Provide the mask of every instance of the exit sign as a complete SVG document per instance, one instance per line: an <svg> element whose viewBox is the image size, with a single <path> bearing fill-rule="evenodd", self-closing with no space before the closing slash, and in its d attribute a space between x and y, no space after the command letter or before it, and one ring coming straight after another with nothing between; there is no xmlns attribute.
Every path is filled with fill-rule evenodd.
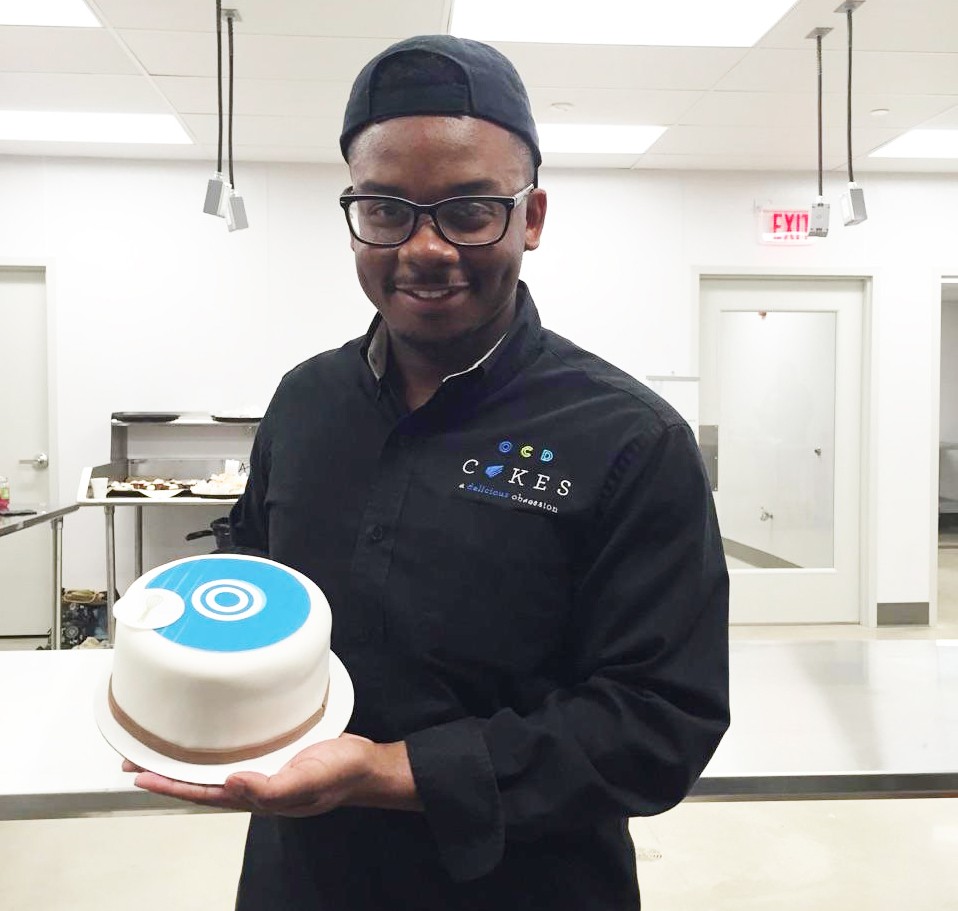
<svg viewBox="0 0 958 911"><path fill-rule="evenodd" d="M810 212L806 209L763 209L761 213L760 242L764 244L784 246L809 244L813 241L808 237Z"/></svg>

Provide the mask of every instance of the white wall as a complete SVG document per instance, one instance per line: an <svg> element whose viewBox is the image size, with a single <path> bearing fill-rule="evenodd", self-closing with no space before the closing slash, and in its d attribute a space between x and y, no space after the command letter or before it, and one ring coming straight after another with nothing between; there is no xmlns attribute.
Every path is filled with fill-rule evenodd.
<svg viewBox="0 0 958 911"><path fill-rule="evenodd" d="M229 235L222 222L200 212L209 166L204 163L0 158L0 259L42 258L55 264L57 391L60 494L72 498L81 466L107 460L111 410L239 408L266 399L283 371L305 357L362 333L372 313L355 280L346 229L335 198L348 181L344 166L241 165L236 175L252 222L250 230ZM785 249L759 246L753 205L808 206L816 189L813 175L671 173L652 171L545 171L541 183L551 194L542 248L527 258L524 272L547 325L635 374L696 374L698 306L693 268L732 273L740 269L874 275L877 481L877 593L879 602L930 600L932 473L936 460L930 431L937 419L936 331L941 275L958 273L958 232L949 217L958 202L958 182L945 177L865 175L870 221L844 230L837 212L843 184L837 175L825 184L835 212L830 238L811 246ZM96 585L102 578L101 517L86 513L67 520L67 585ZM204 524L193 514L169 528L150 522L147 562L178 549L178 533ZM121 565L121 584L130 581L129 559Z"/></svg>

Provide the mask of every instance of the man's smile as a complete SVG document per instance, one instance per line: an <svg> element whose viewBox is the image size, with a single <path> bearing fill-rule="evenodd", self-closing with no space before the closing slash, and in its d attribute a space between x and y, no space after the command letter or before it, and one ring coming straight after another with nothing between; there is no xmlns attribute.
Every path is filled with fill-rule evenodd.
<svg viewBox="0 0 958 911"><path fill-rule="evenodd" d="M420 301L427 302L434 302L445 301L459 293L468 290L469 283L441 284L397 283L394 287L396 291Z"/></svg>

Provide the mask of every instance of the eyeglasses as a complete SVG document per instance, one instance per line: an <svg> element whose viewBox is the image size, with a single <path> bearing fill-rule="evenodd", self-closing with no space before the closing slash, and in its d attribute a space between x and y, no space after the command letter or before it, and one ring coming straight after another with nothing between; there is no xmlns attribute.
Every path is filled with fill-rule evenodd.
<svg viewBox="0 0 958 911"><path fill-rule="evenodd" d="M459 247L478 247L496 244L503 238L508 228L512 211L532 192L535 184L530 184L514 196L464 196L445 199L433 204L423 205L398 197L368 194L352 194L348 189L340 198L350 231L354 238L364 244L383 247L397 247L408 241L415 231L421 215L429 215L438 233L446 242Z"/></svg>

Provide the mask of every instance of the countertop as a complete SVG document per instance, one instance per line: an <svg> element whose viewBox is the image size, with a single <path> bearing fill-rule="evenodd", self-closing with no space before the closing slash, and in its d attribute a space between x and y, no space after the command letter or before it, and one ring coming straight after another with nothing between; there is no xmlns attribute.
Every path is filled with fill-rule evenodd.
<svg viewBox="0 0 958 911"><path fill-rule="evenodd" d="M730 652L733 725L688 800L751 800L858 797L958 796L958 640L880 640L876 641L733 642ZM5 747L0 753L0 819L54 818L99 815L202 811L197 807L154 796L132 786L133 775L120 771L120 757L102 740L93 717L94 686L110 671L111 649L59 651L0 651L0 719Z"/></svg>

